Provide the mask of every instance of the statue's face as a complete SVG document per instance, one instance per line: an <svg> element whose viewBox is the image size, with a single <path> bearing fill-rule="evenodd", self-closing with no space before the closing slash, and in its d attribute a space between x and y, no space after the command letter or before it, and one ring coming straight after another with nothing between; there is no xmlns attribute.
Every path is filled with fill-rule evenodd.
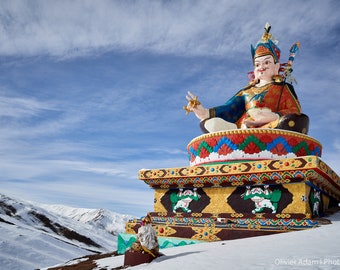
<svg viewBox="0 0 340 270"><path fill-rule="evenodd" d="M274 58L270 55L267 55L255 58L254 63L254 71L255 79L257 79L261 81L272 81L272 77L275 75L278 75L280 64L278 63L275 64Z"/></svg>

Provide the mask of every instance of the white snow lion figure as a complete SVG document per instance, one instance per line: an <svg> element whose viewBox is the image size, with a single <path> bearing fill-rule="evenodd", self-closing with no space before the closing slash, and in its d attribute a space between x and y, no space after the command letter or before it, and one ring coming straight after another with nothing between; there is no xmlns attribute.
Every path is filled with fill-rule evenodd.
<svg viewBox="0 0 340 270"><path fill-rule="evenodd" d="M250 199L255 203L255 209L251 211L253 214L257 213L262 212L264 208L270 208L272 211L272 213L276 213L278 205L278 203L281 197L281 190L277 189L273 191L272 191L268 189L269 185L265 185L267 186L264 186L264 191L263 189L259 187L255 187L251 189L250 190L250 186L245 187L247 188L247 189L245 193L240 196L245 200Z"/></svg>
<svg viewBox="0 0 340 270"><path fill-rule="evenodd" d="M194 188L193 191L189 189L183 191L183 189L179 189L179 192L177 193L171 193L170 198L170 200L172 204L172 209L175 214L177 210L177 209L181 208L184 212L186 212L190 213L192 211L189 209L189 205L192 200L198 201L201 195L197 194L197 188Z"/></svg>
<svg viewBox="0 0 340 270"><path fill-rule="evenodd" d="M311 195L311 200L313 207L313 215L319 216L320 205L321 201L321 195L319 190L318 192L315 188L313 192Z"/></svg>

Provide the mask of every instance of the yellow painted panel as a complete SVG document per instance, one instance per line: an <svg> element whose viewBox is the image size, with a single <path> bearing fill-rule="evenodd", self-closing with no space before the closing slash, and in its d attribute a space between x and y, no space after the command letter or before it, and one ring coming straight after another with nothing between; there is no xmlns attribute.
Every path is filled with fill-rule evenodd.
<svg viewBox="0 0 340 270"><path fill-rule="evenodd" d="M155 189L154 197L155 199L154 208L154 212L167 212L167 211L163 205L161 203L161 199L165 194L168 190L166 189Z"/></svg>
<svg viewBox="0 0 340 270"><path fill-rule="evenodd" d="M204 191L210 199L210 204L206 207L204 208L203 213L233 213L235 212L227 202L227 198L233 193L236 188L237 187L230 187L226 188L207 188L203 189Z"/></svg>
<svg viewBox="0 0 340 270"><path fill-rule="evenodd" d="M293 195L293 200L286 208L282 210L282 213L297 214L305 214L310 213L310 210L308 200L308 196L309 192L306 190L310 187L305 184L304 182L300 183L284 184L283 187L287 188L289 192Z"/></svg>

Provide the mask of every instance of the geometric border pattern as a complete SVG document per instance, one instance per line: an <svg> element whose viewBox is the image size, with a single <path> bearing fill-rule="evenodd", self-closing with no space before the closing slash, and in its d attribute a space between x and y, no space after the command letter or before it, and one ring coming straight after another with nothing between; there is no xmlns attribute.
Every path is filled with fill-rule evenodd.
<svg viewBox="0 0 340 270"><path fill-rule="evenodd" d="M317 227L319 223L317 220L307 219L299 219L290 217L288 218L238 218L228 219L227 223L216 222L216 220L210 219L184 218L186 219L177 218L169 222L169 217L152 217L152 225L158 236L169 237L183 237L197 240L210 241L214 241L225 240L226 235L230 235L237 231L241 231L243 236L240 238L245 237L254 236L252 232L258 232L258 235L264 235L266 231L273 233L286 232L296 230L302 230ZM127 227L134 228L134 230L129 229L128 233L136 233L139 226L140 220L134 220L127 223ZM167 230L163 230L166 226ZM190 221L187 223L184 221ZM184 229L186 226L187 230Z"/></svg>
<svg viewBox="0 0 340 270"><path fill-rule="evenodd" d="M212 187L219 187L253 185L272 184L280 184L305 181L309 182L336 199L340 201L340 178L334 171L317 156L304 156L306 157L289 158L285 159L237 162L221 164L215 164L200 166L193 166L158 169L144 169L139 171L139 179L142 180L152 188L156 188L165 189L169 188Z"/></svg>
<svg viewBox="0 0 340 270"><path fill-rule="evenodd" d="M237 160L249 160L272 159L313 155L321 157L322 145L316 139L300 133L290 131L274 129L238 129L236 130L231 130L204 134L195 138L188 144L187 148L189 156L190 164L192 166L211 163L222 162Z"/></svg>

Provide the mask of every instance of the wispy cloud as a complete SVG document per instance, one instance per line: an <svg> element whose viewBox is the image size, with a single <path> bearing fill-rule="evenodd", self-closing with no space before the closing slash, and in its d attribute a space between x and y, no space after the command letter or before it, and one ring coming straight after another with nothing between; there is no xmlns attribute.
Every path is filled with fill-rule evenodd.
<svg viewBox="0 0 340 270"><path fill-rule="evenodd" d="M269 19L275 26L275 33L282 34L307 33L313 42L320 41L326 37L331 38L328 34L328 25L338 23L337 17L332 11L338 4L333 1L324 1L321 6L317 1L299 2L291 1L273 4L269 1L262 1L253 5L252 1L129 1L69 1L7 1L1 5L0 14L1 25L0 33L5 41L0 44L0 53L4 55L11 55L16 54L27 55L46 54L65 57L114 49L126 51L146 50L161 53L167 53L199 55L226 55L233 51L243 52L249 45L250 40L256 41L262 32L259 28L258 22L263 20L263 25ZM238 12L242 8L242 18ZM305 20L300 20L302 13ZM256 22L250 18L256 17ZM245 8L249 5L254 8Z"/></svg>
<svg viewBox="0 0 340 270"><path fill-rule="evenodd" d="M0 117L16 117L14 118L29 116L37 115L40 110L49 109L51 109L49 107L42 103L34 99L14 98L2 96L0 96Z"/></svg>

